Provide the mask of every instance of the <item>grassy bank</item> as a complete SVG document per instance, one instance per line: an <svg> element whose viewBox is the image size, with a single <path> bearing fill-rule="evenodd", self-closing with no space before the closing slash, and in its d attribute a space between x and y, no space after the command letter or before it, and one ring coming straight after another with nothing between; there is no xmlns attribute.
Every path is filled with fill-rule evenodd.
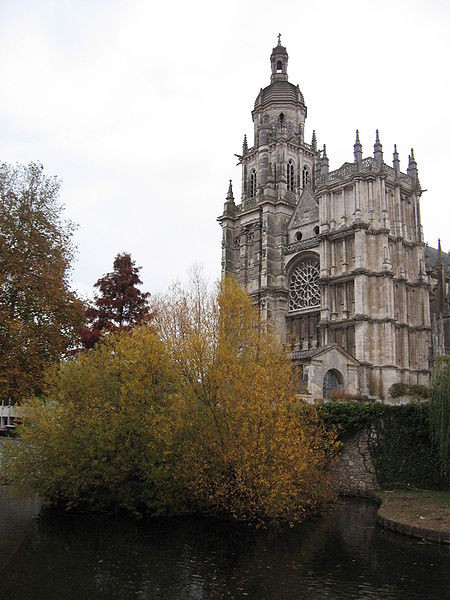
<svg viewBox="0 0 450 600"><path fill-rule="evenodd" d="M450 539L450 496L448 492L442 491L402 490L376 492L382 501L379 511L380 519L401 524L407 529L403 532L419 536L422 531L424 537L431 538L425 533L432 531L442 539Z"/></svg>

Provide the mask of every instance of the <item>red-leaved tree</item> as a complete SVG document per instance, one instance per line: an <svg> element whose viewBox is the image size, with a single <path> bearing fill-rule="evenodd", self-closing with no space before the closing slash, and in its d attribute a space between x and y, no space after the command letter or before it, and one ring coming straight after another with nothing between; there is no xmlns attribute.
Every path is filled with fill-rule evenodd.
<svg viewBox="0 0 450 600"><path fill-rule="evenodd" d="M128 329L136 325L141 324L150 318L148 300L150 293L140 291L137 286L142 284L139 275L140 267L136 267L129 253L123 253L116 256L113 266L113 271L105 275L97 281L94 287L98 288L100 294L94 297L94 304L86 309L85 313L88 325L80 328L80 338L84 348L92 348L98 341L104 332Z"/></svg>

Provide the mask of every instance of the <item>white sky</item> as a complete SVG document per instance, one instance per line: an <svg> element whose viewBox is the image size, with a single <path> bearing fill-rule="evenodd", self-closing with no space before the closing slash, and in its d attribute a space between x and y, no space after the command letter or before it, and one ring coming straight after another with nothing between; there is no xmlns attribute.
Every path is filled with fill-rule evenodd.
<svg viewBox="0 0 450 600"><path fill-rule="evenodd" d="M279 31L289 53L289 81L300 85L308 109L305 136L308 141L314 128L320 145L326 142L331 170L352 159L355 128L359 128L364 156L372 155L375 129L379 128L386 162L392 161L393 143L397 143L402 171L406 170L408 152L413 145L424 192L421 205L425 239L435 247L440 236L444 251L450 248L448 187L450 124L449 40L450 8L449 0L410 0L234 1L218 3L212 1L74 0L0 0L0 162L42 161L46 172L63 180L62 195L68 217L80 224L75 239L78 249L72 284L83 295L92 295L94 282L111 268L116 253L128 251L142 268L143 289L152 292L164 291L173 280L182 279L193 264L202 264L212 281L219 276L221 231L215 219L222 211L229 178L233 178L235 197L240 195L240 172L233 153L241 153L244 132L253 144L251 110L259 89L269 84L271 51Z"/></svg>

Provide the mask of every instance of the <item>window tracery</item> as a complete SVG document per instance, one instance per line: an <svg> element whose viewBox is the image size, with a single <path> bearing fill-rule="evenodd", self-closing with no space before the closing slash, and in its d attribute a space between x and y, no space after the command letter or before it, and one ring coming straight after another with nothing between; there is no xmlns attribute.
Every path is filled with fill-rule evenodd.
<svg viewBox="0 0 450 600"><path fill-rule="evenodd" d="M319 270L319 261L314 258L307 258L298 264L293 271L290 277L289 284L289 310L295 310L320 306Z"/></svg>
<svg viewBox="0 0 450 600"><path fill-rule="evenodd" d="M294 191L294 165L292 160L290 159L287 165L287 190L290 191Z"/></svg>
<svg viewBox="0 0 450 600"><path fill-rule="evenodd" d="M250 176L250 196L251 198L255 197L256 193L256 171L257 170L253 169Z"/></svg>
<svg viewBox="0 0 450 600"><path fill-rule="evenodd" d="M303 169L303 188L307 187L309 183L309 171L307 167L305 166Z"/></svg>

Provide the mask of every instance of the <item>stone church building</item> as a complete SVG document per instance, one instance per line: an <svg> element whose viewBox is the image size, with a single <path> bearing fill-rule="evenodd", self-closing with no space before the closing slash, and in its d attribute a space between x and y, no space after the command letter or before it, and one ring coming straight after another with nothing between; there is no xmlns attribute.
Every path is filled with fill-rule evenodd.
<svg viewBox="0 0 450 600"><path fill-rule="evenodd" d="M259 91L253 109L254 141L251 147L245 137L239 162L242 166L241 203L235 202L231 182L222 214L218 219L222 228L222 274L233 274L250 295L265 319L271 323L288 347L293 361L300 367L301 385L314 398L326 397L330 389L342 386L348 394L389 399L389 387L396 382L429 384L431 356L445 352L445 330L448 326L448 257L440 250L429 249L426 256L420 214L421 189L416 161L412 149L405 174L401 171L399 157L395 146L391 165L385 162L382 145L377 131L372 156L364 157L357 130L353 160L330 172L326 146L319 150L314 131L310 143L304 137L307 108L300 87L288 81L288 54L280 39L271 53L271 83Z"/></svg>

